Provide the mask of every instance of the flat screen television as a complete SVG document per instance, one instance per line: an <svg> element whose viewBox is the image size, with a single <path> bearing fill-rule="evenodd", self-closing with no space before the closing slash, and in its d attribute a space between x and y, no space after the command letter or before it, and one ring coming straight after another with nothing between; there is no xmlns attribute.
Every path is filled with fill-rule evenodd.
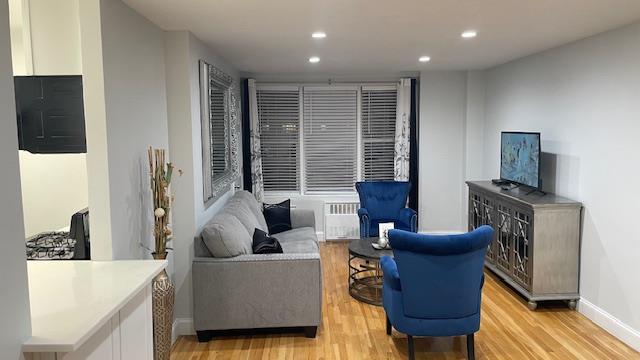
<svg viewBox="0 0 640 360"><path fill-rule="evenodd" d="M540 189L540 158L541 154L540 139L540 133L532 132L501 132L501 155L500 178L503 180L537 189Z"/></svg>

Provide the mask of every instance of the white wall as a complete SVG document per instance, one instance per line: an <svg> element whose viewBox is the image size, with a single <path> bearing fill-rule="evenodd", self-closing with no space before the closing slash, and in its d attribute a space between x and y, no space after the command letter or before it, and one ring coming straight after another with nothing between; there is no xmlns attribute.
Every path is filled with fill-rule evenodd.
<svg viewBox="0 0 640 360"><path fill-rule="evenodd" d="M65 75L82 74L82 66L80 41L79 0L29 0L30 33L33 63L33 70L35 75Z"/></svg>
<svg viewBox="0 0 640 360"><path fill-rule="evenodd" d="M164 60L164 32L155 25L118 0L102 0L101 4L103 60L106 107L111 205L111 218L113 255L114 259L133 259L141 257L147 252L139 246L140 241L151 247L153 226L152 201L149 181L147 147L169 149L168 134Z"/></svg>
<svg viewBox="0 0 640 360"><path fill-rule="evenodd" d="M164 32L152 23L118 0L83 0L80 4L81 33L88 149L88 176L92 179L89 185L89 204L92 214L92 257L99 259L134 259L149 255L140 245L151 246L153 220L148 175L147 147L168 148L168 136L164 57Z"/></svg>
<svg viewBox="0 0 640 360"><path fill-rule="evenodd" d="M14 75L62 75L81 74L82 64L81 57L79 11L79 0L9 0L10 10L12 47Z"/></svg>
<svg viewBox="0 0 640 360"><path fill-rule="evenodd" d="M464 168L463 181L459 184L462 188L462 204L461 221L462 227L460 230L466 231L468 228L468 188L465 181L474 180L484 180L483 174L484 170L483 165L483 152L478 150L483 148L484 141L485 91L485 76L483 71L467 71L466 88L466 116L463 129L464 143Z"/></svg>
<svg viewBox="0 0 640 360"><path fill-rule="evenodd" d="M640 206L634 195L634 185L640 182L640 171L636 165L640 155L639 135L640 95L640 23L580 41L494 68L486 73L486 119L484 133L484 147L475 150L484 152L484 177L488 179L499 176L499 133L504 130L541 131L543 152L552 154L543 156L543 188L584 203L584 215L582 236L580 292L583 299L580 310L640 351L640 292L637 263L640 252L640 230L635 226L640 210ZM626 327L607 317L607 313L620 320Z"/></svg>
<svg viewBox="0 0 640 360"><path fill-rule="evenodd" d="M19 151L20 169L25 232L26 237L45 231L53 231L69 226L71 217L74 213L87 207L88 199L86 164L86 154L32 154L26 151Z"/></svg>
<svg viewBox="0 0 640 360"><path fill-rule="evenodd" d="M25 25L22 0L8 0L9 8L10 30L11 44L11 48L13 71L13 75L27 75L25 45L26 46L24 33L25 29Z"/></svg>
<svg viewBox="0 0 640 360"><path fill-rule="evenodd" d="M231 191L206 209L204 205L203 192L202 158L200 120L200 93L198 60L202 59L221 69L233 77L235 81L240 82L237 71L222 59L212 50L188 32L166 32L165 41L168 116L169 122L169 138L171 157L176 167L184 171L183 177L174 178L172 189L176 196L173 206L174 253L175 269L174 279L177 292L176 297L175 316L179 324L177 330L180 334L191 333L192 303L191 276L191 268L193 256L193 239L207 221L215 215L229 198Z"/></svg>
<svg viewBox="0 0 640 360"><path fill-rule="evenodd" d="M14 75L22 75L31 74L33 69L37 75L58 75L81 74L80 34L78 0L62 0L53 2L48 0L10 0L10 10L13 63ZM88 206L86 154L33 154L20 150L21 183L24 209L25 235L29 236L45 231L53 231L69 225L71 214ZM26 58L25 48L32 50L32 57Z"/></svg>
<svg viewBox="0 0 640 360"><path fill-rule="evenodd" d="M420 80L419 173L419 230L440 232L459 231L466 228L462 221L463 205L462 199L464 194L462 185L465 169L465 137L464 133L466 117L466 72L432 72L426 71L421 73Z"/></svg>
<svg viewBox="0 0 640 360"><path fill-rule="evenodd" d="M17 148L15 113L9 32L9 21L7 1L0 1L0 166L3 170L2 181L0 188L0 229L2 229L2 251L0 251L0 283L2 283L2 294L0 298L0 352L0 358L10 360L22 358L21 349L22 344L31 334L31 330L25 249L24 244L24 231L21 207L19 170Z"/></svg>

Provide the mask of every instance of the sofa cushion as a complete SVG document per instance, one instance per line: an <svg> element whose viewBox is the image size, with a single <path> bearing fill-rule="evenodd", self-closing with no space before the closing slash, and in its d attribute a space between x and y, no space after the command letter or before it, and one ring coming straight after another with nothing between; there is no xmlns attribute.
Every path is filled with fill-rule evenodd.
<svg viewBox="0 0 640 360"><path fill-rule="evenodd" d="M235 199L243 202L251 211L254 215L258 221L260 225L258 228L264 231L268 231L267 223L262 212L262 207L255 198L253 194L244 190L240 190L242 191L238 191L233 195L232 200Z"/></svg>
<svg viewBox="0 0 640 360"><path fill-rule="evenodd" d="M248 206L243 200L235 198L231 198L225 206L223 211L233 215L241 222L249 234L253 234L256 228L260 229L260 224L253 213Z"/></svg>
<svg viewBox="0 0 640 360"><path fill-rule="evenodd" d="M218 214L210 221L206 224L202 231L202 238L206 246L214 257L224 258L225 257L232 257L244 254L252 254L252 237L247 231L244 225L233 215L224 211Z"/></svg>
<svg viewBox="0 0 640 360"><path fill-rule="evenodd" d="M314 229L310 227L300 227L302 228L297 228L280 233L276 234L275 237L282 243L302 241L310 241L317 242L317 237Z"/></svg>
<svg viewBox="0 0 640 360"><path fill-rule="evenodd" d="M284 254L297 254L318 253L319 251L318 244L313 240L303 240L299 241L280 242L282 249ZM277 239L280 234L276 234L274 237Z"/></svg>

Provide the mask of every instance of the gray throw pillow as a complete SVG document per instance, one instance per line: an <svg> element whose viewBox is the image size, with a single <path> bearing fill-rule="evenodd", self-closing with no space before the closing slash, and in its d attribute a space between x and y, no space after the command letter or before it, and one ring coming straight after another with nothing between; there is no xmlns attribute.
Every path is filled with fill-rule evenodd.
<svg viewBox="0 0 640 360"><path fill-rule="evenodd" d="M241 201L248 206L248 207L253 213L258 221L260 225L258 228L264 231L268 231L268 227L266 221L262 212L262 207L255 198L254 195L249 192L244 190L240 190L235 193L231 200L236 200Z"/></svg>
<svg viewBox="0 0 640 360"><path fill-rule="evenodd" d="M202 239L209 250L214 257L223 258L232 257L240 255L252 253L252 236L247 231L244 225L234 216L228 213L223 212L218 214L210 221L206 224L202 231Z"/></svg>

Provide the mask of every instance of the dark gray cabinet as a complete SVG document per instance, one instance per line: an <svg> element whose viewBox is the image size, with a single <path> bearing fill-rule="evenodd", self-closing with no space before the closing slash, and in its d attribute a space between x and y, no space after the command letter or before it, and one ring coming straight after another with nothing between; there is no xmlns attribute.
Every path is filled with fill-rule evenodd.
<svg viewBox="0 0 640 360"><path fill-rule="evenodd" d="M86 142L82 82L82 76L76 75L68 76L19 76L14 78L16 99L16 107L19 143L19 148L34 153L86 153Z"/></svg>
<svg viewBox="0 0 640 360"><path fill-rule="evenodd" d="M531 309L536 309L538 301L551 300L567 300L570 307L575 308L579 293L579 267L581 203L551 194L527 194L517 189L506 191L488 181L469 181L469 231L483 225L491 225L494 229L494 239L487 249L486 266L526 298Z"/></svg>

